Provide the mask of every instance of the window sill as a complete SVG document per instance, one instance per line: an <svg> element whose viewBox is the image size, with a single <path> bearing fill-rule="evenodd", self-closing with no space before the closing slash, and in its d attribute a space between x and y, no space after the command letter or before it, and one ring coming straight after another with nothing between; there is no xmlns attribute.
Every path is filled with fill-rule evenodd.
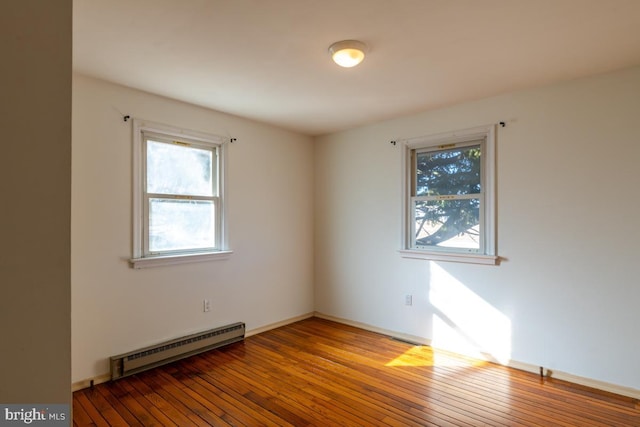
<svg viewBox="0 0 640 427"><path fill-rule="evenodd" d="M203 253L176 255L170 255L140 258L133 258L129 260L132 268L136 269L156 267L161 266L182 264L198 262L221 260L228 259L233 252L229 250L221 251Z"/></svg>
<svg viewBox="0 0 640 427"><path fill-rule="evenodd" d="M399 251L402 257L405 258L419 259L437 261L444 261L464 263L490 265L499 265L500 257L492 255L486 255L466 253L441 252L406 249Z"/></svg>

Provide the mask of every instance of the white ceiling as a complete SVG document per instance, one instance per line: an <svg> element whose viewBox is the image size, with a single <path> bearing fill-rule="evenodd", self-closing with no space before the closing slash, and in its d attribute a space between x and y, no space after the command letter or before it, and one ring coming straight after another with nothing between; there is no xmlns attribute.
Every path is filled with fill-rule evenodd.
<svg viewBox="0 0 640 427"><path fill-rule="evenodd" d="M640 0L74 0L74 69L78 72L202 106L272 124L309 135L320 135L390 118L516 90L604 72L640 64ZM370 52L361 66L345 70L332 63L327 51L329 44L344 39L357 39L369 44Z"/></svg>

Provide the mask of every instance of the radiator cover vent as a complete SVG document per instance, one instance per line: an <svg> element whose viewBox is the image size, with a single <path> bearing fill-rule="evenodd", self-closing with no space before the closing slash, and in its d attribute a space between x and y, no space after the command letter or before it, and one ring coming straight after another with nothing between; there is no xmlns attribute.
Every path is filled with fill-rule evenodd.
<svg viewBox="0 0 640 427"><path fill-rule="evenodd" d="M239 322L233 324L176 339L116 356L110 357L111 373L111 379L113 380L137 373L177 360L209 350L243 340L245 333L245 323Z"/></svg>

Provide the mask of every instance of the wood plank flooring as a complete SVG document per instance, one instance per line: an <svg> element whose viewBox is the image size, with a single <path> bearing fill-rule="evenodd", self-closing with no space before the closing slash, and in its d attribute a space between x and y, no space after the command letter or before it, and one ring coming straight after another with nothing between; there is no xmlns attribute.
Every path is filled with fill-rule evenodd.
<svg viewBox="0 0 640 427"><path fill-rule="evenodd" d="M640 426L640 405L638 400L601 392L553 379L542 379L536 375L393 340L386 336L317 318L311 318L248 338L244 341L127 378L75 392L73 396L74 426L450 426Z"/></svg>

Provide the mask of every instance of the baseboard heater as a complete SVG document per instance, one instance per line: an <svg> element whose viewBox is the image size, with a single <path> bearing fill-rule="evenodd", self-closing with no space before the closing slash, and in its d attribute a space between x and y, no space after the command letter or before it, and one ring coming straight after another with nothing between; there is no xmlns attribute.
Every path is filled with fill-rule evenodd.
<svg viewBox="0 0 640 427"><path fill-rule="evenodd" d="M243 340L245 333L245 323L239 322L233 324L194 334L116 356L110 357L111 373L111 380L113 380L137 373L174 361L209 350Z"/></svg>

